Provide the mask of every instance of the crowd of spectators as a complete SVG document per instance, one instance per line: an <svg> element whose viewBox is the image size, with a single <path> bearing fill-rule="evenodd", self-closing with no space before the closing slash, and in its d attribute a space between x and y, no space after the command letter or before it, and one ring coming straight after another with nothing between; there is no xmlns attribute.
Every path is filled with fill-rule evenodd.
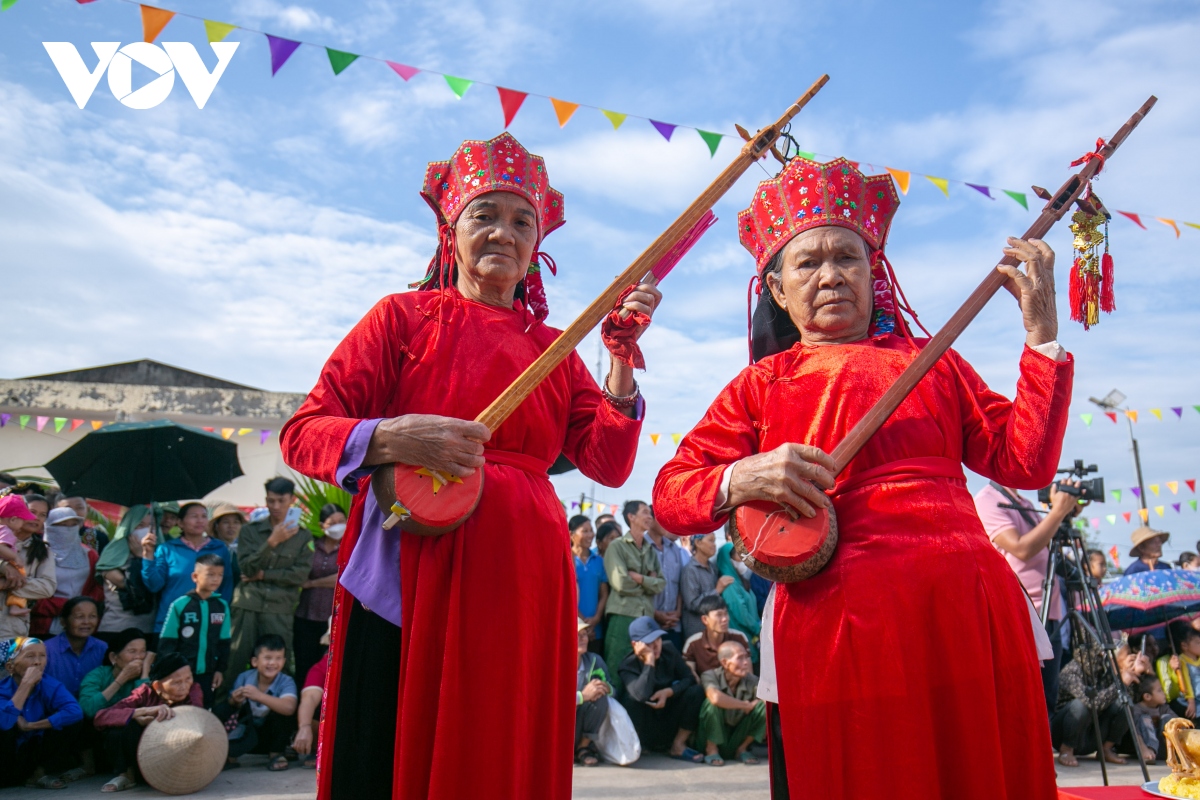
<svg viewBox="0 0 1200 800"><path fill-rule="evenodd" d="M576 764L596 766L604 754L606 730L630 724L642 749L663 752L676 759L722 767L728 760L757 765L766 739L766 704L757 698L755 667L763 601L770 586L753 586L750 574L729 542L718 548L715 534L687 538L685 546L657 523L650 505L636 500L625 503L622 513L624 528L608 514L596 518L595 531L586 515L569 519L579 598L576 742Z"/></svg>
<svg viewBox="0 0 1200 800"><path fill-rule="evenodd" d="M243 754L265 754L268 770L286 770L294 759L314 767L316 731L328 658L326 654L340 540L345 529L346 510L329 504L319 512L320 536L300 525L294 484L283 477L266 483L265 507L249 514L225 502L210 507L198 501L129 507L110 537L82 498L48 496L36 488L10 482L0 501L0 765L0 785L57 789L91 774L111 774L102 792L122 791L138 784L137 750L146 726L173 718L175 707L188 704L213 711L229 736L229 768L238 767Z"/></svg>

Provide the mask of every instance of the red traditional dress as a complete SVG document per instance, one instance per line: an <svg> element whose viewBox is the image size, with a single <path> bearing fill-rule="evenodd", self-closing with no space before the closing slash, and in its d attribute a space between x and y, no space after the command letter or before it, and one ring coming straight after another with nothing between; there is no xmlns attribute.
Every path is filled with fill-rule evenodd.
<svg viewBox="0 0 1200 800"><path fill-rule="evenodd" d="M437 538L390 532L401 537L402 637L393 798L566 798L570 797L575 706L576 615L575 577L564 511L546 475L550 464L563 453L586 475L606 485L620 485L632 469L641 422L624 416L605 400L580 358L573 353L494 433L487 447L483 497L477 510L459 529ZM530 315L518 301L512 309L483 305L447 289L391 295L378 303L333 352L312 392L281 434L285 460L302 473L335 484L346 441L360 421L418 413L475 419L559 334ZM455 158L474 151L488 174L480 191L458 194L458 208L484 190L512 191L514 176L532 185L527 196L540 211L548 194L540 158L527 156L518 169L503 159L520 147L508 134L490 142L466 142ZM336 749L337 688L342 670L340 644L349 592L340 584L337 590L327 698L322 724L320 798L330 797L328 769ZM362 479L339 558L345 566L359 538L368 478Z"/></svg>
<svg viewBox="0 0 1200 800"><path fill-rule="evenodd" d="M773 748L772 761L784 760L787 779L772 785L778 798L1009 798L1023 800L1056 797L1051 745L1030 613L1016 575L987 539L967 489L961 465L1009 486L1032 490L1053 480L1067 418L1073 367L1025 348L1015 402L991 391L957 352L949 351L841 474L832 493L839 531L837 550L825 568L809 580L775 586L772 618L763 619L774 649L782 753ZM830 452L900 374L924 341L912 343L882 328L877 316L874 336L855 343L823 346L796 344L745 369L725 388L660 473L654 488L655 515L667 529L683 535L710 532L727 520L718 503L725 469L740 459L790 443L808 443ZM782 178L810 179L812 204L788 206L811 193L775 194L772 220L801 208L842 208L830 200L845 196L866 212L883 198L862 190L862 177L804 162ZM890 219L882 219L874 232L849 225L879 250ZM764 265L789 237L786 228L779 244L756 253Z"/></svg>

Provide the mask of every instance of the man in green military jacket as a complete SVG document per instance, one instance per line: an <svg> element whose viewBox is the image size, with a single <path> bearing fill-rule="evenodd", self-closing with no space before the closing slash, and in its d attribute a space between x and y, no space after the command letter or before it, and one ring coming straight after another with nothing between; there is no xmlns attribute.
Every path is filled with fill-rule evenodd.
<svg viewBox="0 0 1200 800"><path fill-rule="evenodd" d="M630 531L609 545L604 558L604 564L611 591L606 606L605 649L604 660L608 665L619 664L633 650L628 628L635 618L654 615L654 596L663 591L666 584L655 548L646 542L647 520L653 519L646 503L636 500L626 502L623 512ZM610 668L614 682L619 686L620 680L615 668Z"/></svg>
<svg viewBox="0 0 1200 800"><path fill-rule="evenodd" d="M313 560L313 538L309 531L286 519L288 511L295 502L294 482L282 477L275 477L265 483L268 517L242 526L238 541L238 555L241 579L234 591L232 606L232 639L229 671L232 677L247 669L257 640L268 633L282 636L286 644L288 665L293 663L293 619L302 584L308 579Z"/></svg>

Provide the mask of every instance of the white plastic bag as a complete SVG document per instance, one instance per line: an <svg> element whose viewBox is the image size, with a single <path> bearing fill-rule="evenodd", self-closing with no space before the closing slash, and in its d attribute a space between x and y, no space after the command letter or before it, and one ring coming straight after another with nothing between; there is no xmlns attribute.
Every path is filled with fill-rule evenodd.
<svg viewBox="0 0 1200 800"><path fill-rule="evenodd" d="M635 762L640 758L641 750L640 741L629 715L620 703L610 697L608 701L608 713L598 732L595 743L602 757L607 761L617 765L626 766Z"/></svg>

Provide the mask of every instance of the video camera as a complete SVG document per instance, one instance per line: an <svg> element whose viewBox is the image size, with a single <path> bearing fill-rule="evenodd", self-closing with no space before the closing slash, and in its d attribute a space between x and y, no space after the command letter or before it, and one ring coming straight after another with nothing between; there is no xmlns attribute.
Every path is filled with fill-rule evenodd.
<svg viewBox="0 0 1200 800"><path fill-rule="evenodd" d="M1075 460L1073 467L1056 470L1058 474L1066 474L1078 479L1080 486L1075 486L1066 480L1056 482L1038 491L1038 500L1042 503L1049 504L1051 500L1050 495L1052 486L1058 490L1077 497L1081 501L1105 503L1104 479L1100 477L1085 479L1086 475L1097 472L1099 467L1094 464L1085 466L1083 460Z"/></svg>

